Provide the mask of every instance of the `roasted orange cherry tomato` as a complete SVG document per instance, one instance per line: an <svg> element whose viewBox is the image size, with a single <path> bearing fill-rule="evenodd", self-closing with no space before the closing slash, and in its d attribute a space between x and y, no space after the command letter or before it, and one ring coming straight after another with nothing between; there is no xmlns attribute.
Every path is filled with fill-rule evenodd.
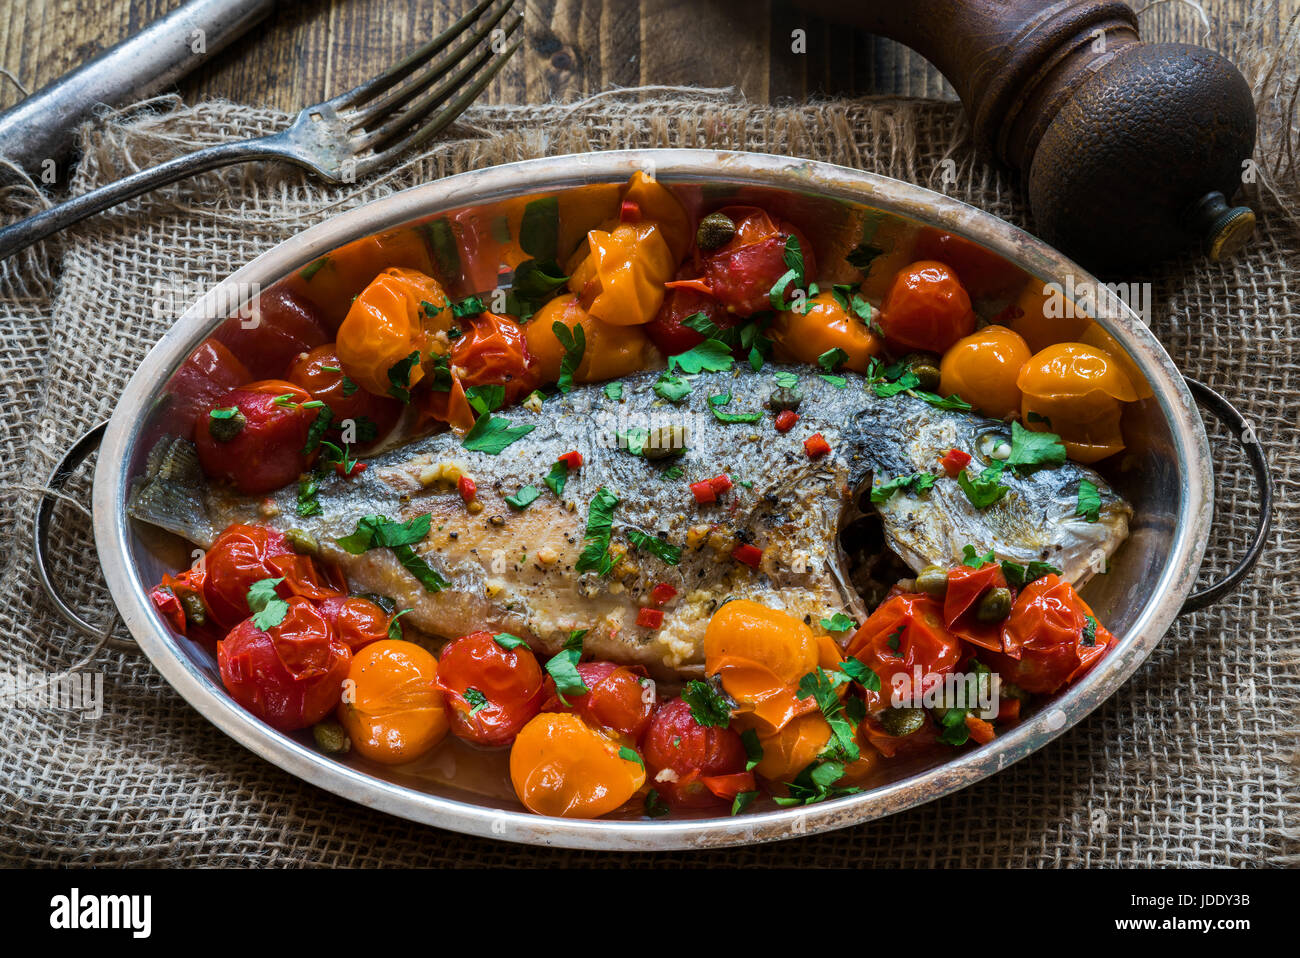
<svg viewBox="0 0 1300 958"><path fill-rule="evenodd" d="M588 692L578 695L566 694L567 707L555 693L553 680L547 679L549 697L543 707L543 712L572 711L593 727L611 730L639 742L648 727L657 704L656 686L653 681L627 667L608 662L590 662L577 664L577 670Z"/></svg>
<svg viewBox="0 0 1300 958"><path fill-rule="evenodd" d="M905 593L897 595L881 604L854 635L846 651L876 672L881 684L880 691L865 690L865 700L870 710L875 711L889 704L898 675L900 688L919 696L955 667L963 656L961 642L944 627L941 604L931 596ZM912 688L913 669L919 669L923 679L921 689Z"/></svg>
<svg viewBox="0 0 1300 958"><path fill-rule="evenodd" d="M529 350L535 359L538 381L554 382L559 378L565 351L554 332L554 323L559 321L571 330L580 325L585 333L585 352L573 378L580 382L592 382L624 377L648 366L653 351L642 327L613 325L599 320L582 307L576 296L570 294L553 299L531 318L526 328Z"/></svg>
<svg viewBox="0 0 1300 958"><path fill-rule="evenodd" d="M770 290L789 269L785 261L787 240L794 235L798 240L805 264L804 275L810 279L816 276L816 265L813 250L806 238L791 223L775 219L760 207L732 206L718 211L732 220L736 228L735 236L723 247L700 255L701 276L710 288L715 299L728 311L743 318L771 308Z"/></svg>
<svg viewBox="0 0 1300 958"><path fill-rule="evenodd" d="M1025 427L1038 431L1050 431L1059 435L1071 458L1081 463L1092 463L1121 451L1125 447L1120 422L1123 403L1137 401L1138 395L1123 368L1105 350L1079 343L1059 343L1036 353L1022 368L1016 382L1023 395L1021 410Z"/></svg>
<svg viewBox="0 0 1300 958"><path fill-rule="evenodd" d="M881 351L883 344L859 318L846 312L831 292L823 292L808 300L806 312L784 311L779 314L769 333L776 346L778 359L813 364L828 351L839 347L847 356L841 368L866 374L871 358Z"/></svg>
<svg viewBox="0 0 1300 958"><path fill-rule="evenodd" d="M960 566L948 571L948 584L943 603L943 620L950 633L981 648L1001 651L1000 623L980 622L974 614L980 598L989 590L995 588L1007 588L1007 582L999 564L987 563L978 568Z"/></svg>
<svg viewBox="0 0 1300 958"><path fill-rule="evenodd" d="M534 372L524 328L512 318L484 312L457 320L462 334L454 339L451 349L451 361L453 374L465 388L482 385L503 385L505 389L505 405L511 404L535 388L540 381Z"/></svg>
<svg viewBox="0 0 1300 958"><path fill-rule="evenodd" d="M748 600L738 599L726 603L714 613L706 629L704 647L707 674L718 675L724 689L735 701L741 713L751 715L769 731L780 729L794 717L817 708L814 698L799 699L797 695L799 681L818 667L820 652L819 645L810 628L797 618Z"/></svg>
<svg viewBox="0 0 1300 958"><path fill-rule="evenodd" d="M878 323L891 347L902 350L920 350L942 353L960 339L974 331L976 319L967 292L949 267L940 262L923 260L911 264L896 275L887 293L878 316Z"/></svg>
<svg viewBox="0 0 1300 958"><path fill-rule="evenodd" d="M778 731L767 733L758 731L758 738L762 751L762 758L753 770L760 776L772 782L789 782L822 754L831 738L831 727L819 709L803 714L793 719Z"/></svg>
<svg viewBox="0 0 1300 958"><path fill-rule="evenodd" d="M510 751L510 775L517 797L532 812L545 815L578 818L595 818L613 811L628 801L645 784L646 770L642 763L621 750L626 748L618 739L592 728L576 715L569 713L543 713L532 718L518 734Z"/></svg>
<svg viewBox="0 0 1300 958"><path fill-rule="evenodd" d="M385 639L368 645L353 657L348 675L353 687L345 689L337 714L357 751L366 758L385 764L402 764L418 758L440 742L449 730L443 695L437 684L437 661L433 655L412 642Z"/></svg>
<svg viewBox="0 0 1300 958"><path fill-rule="evenodd" d="M997 254L963 238L927 226L918 235L914 249L915 258L942 262L953 270L972 299L1004 299L1014 294L1027 278L1023 271Z"/></svg>
<svg viewBox="0 0 1300 958"><path fill-rule="evenodd" d="M497 746L509 744L523 726L539 712L545 698L544 676L535 656L526 645L508 649L498 643L491 632L479 631L449 642L442 651L438 672L439 685L447 697L452 730L457 736L478 745Z"/></svg>
<svg viewBox="0 0 1300 958"><path fill-rule="evenodd" d="M406 389L418 383L425 375L420 363L434 347L436 334L450 329L452 319L446 294L440 284L430 276L412 269L391 268L383 271L357 296L337 333L336 350L347 375L361 387L377 396L388 396L393 385L388 372L416 352L420 353L407 375ZM445 353L447 348L439 343L436 352Z"/></svg>
<svg viewBox="0 0 1300 958"><path fill-rule="evenodd" d="M641 220L655 223L659 228L674 263L680 262L689 250L693 238L690 217L674 193L640 170L633 175L623 196L623 201L633 203L639 211Z"/></svg>
<svg viewBox="0 0 1300 958"><path fill-rule="evenodd" d="M288 609L282 622L264 631L255 626L252 618L245 619L218 643L217 662L224 686L239 704L273 727L285 732L305 728L321 720L336 707L352 660L349 648L332 633L327 623L310 601L296 596L288 598Z"/></svg>
<svg viewBox="0 0 1300 958"><path fill-rule="evenodd" d="M649 322L658 312L664 296L664 283L673 278L677 265L661 229L653 222L642 221L635 223L621 223L608 230L593 230L588 234L589 254L574 270L569 281L569 287L591 315L607 323L620 326L639 325Z"/></svg>
<svg viewBox="0 0 1300 958"><path fill-rule="evenodd" d="M309 428L317 416L317 409L301 405L313 399L305 390L284 380L264 380L231 390L199 414L196 423L196 448L203 471L210 478L228 480L242 494L250 495L270 492L296 480L308 463L306 447Z"/></svg>
<svg viewBox="0 0 1300 958"><path fill-rule="evenodd" d="M1098 621L1090 608L1069 585L1052 573L1031 583L1020 593L1002 630L1004 653L982 653L981 657L1006 680L1032 693L1051 693L1078 678L1103 656L1114 641L1113 637Z"/></svg>
<svg viewBox="0 0 1300 958"><path fill-rule="evenodd" d="M675 807L706 807L734 797L738 790L735 776L744 774L747 757L739 733L727 727L704 726L696 722L686 702L679 698L661 705L655 714L645 738L643 752L648 772L656 788L669 804Z"/></svg>
<svg viewBox="0 0 1300 958"><path fill-rule="evenodd" d="M1017 300L999 314L996 321L1009 327L1023 338L1032 354L1058 342L1075 341L1093 324L1083 313L1066 317L1063 296L1039 279L1031 278L1024 285Z"/></svg>
<svg viewBox="0 0 1300 958"><path fill-rule="evenodd" d="M338 637L355 653L372 643L387 639L390 617L379 605L361 596L335 596L319 602L318 609Z"/></svg>
<svg viewBox="0 0 1300 958"><path fill-rule="evenodd" d="M340 428L345 421L352 420L357 430L356 447L363 448L384 437L391 431L401 413L402 404L395 399L379 396L349 384L333 343L317 347L299 356L290 369L289 380L310 393L313 398L325 402L332 414L332 433ZM372 440L361 438L373 434Z"/></svg>
<svg viewBox="0 0 1300 958"><path fill-rule="evenodd" d="M1031 355L1028 346L1018 334L1003 326L991 325L959 340L944 353L940 366L940 393L945 396L956 394L985 415L994 418L1009 418L1020 413L1022 395L1016 383L1018 374Z"/></svg>
<svg viewBox="0 0 1300 958"><path fill-rule="evenodd" d="M253 584L265 578L283 578L276 591L282 597L299 596L318 601L344 594L309 557L298 555L289 546L283 533L263 526L236 524L225 529L206 552L203 562L203 597L209 614L220 628L228 629L251 614L246 595Z"/></svg>

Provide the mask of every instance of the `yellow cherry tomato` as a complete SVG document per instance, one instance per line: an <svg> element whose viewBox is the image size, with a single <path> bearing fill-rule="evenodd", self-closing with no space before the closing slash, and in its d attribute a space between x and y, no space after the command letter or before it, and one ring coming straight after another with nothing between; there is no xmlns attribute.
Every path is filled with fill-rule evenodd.
<svg viewBox="0 0 1300 958"><path fill-rule="evenodd" d="M772 782L789 782L826 750L833 730L819 709L796 717L775 732L758 731L758 738L762 751L762 758L753 770L760 776Z"/></svg>
<svg viewBox="0 0 1300 958"><path fill-rule="evenodd" d="M336 351L347 375L360 386L375 395L388 395L391 384L389 370L415 353L425 354L431 349L434 333L450 329L451 319L447 296L439 283L425 273L405 268L391 268L383 271L357 296L337 333ZM410 367L406 387L414 386L425 376L418 360Z"/></svg>
<svg viewBox="0 0 1300 958"><path fill-rule="evenodd" d="M1018 299L1005 313L1006 325L1023 338L1031 352L1038 352L1053 344L1076 340L1092 321L1083 315L1069 316L1063 294L1050 292L1041 279L1031 277L1025 284Z"/></svg>
<svg viewBox="0 0 1300 958"><path fill-rule="evenodd" d="M624 202L634 202L640 211L642 220L658 224L675 263L679 263L689 249L693 238L690 218L683 206L672 192L642 171L637 171L632 177L623 198Z"/></svg>
<svg viewBox="0 0 1300 958"><path fill-rule="evenodd" d="M944 353L940 367L940 393L945 396L956 394L985 415L994 418L1004 418L1016 415L1020 411L1021 393L1016 381L1021 368L1031 357L1030 350L1021 336L1006 327L991 325L959 340Z"/></svg>
<svg viewBox="0 0 1300 958"><path fill-rule="evenodd" d="M531 318L525 328L529 352L541 381L552 382L558 380L565 351L554 332L554 322L560 321L571 330L580 324L585 334L585 348L583 358L575 372L575 380L582 382L602 381L626 376L646 368L655 356L652 344L642 329L636 326L616 326L597 319L582 307L575 295L570 294L552 299Z"/></svg>
<svg viewBox="0 0 1300 958"><path fill-rule="evenodd" d="M629 800L645 783L645 768L642 762L632 757L637 752L616 739L592 728L574 713L557 712L538 714L519 732L511 748L509 763L512 783L519 799L531 812L544 815L579 818L595 818L614 810Z"/></svg>
<svg viewBox="0 0 1300 958"><path fill-rule="evenodd" d="M574 269L569 281L569 289L577 294L592 315L612 325L639 325L649 322L657 314L665 293L663 284L672 279L676 269L676 263L662 230L654 222L643 221L635 223L621 223L608 230L593 230L588 235L589 254Z"/></svg>
<svg viewBox="0 0 1300 958"><path fill-rule="evenodd" d="M1080 343L1059 343L1038 352L1022 367L1016 383L1023 394L1021 412L1025 427L1039 431L1052 431L1060 436L1071 458L1081 463L1092 463L1121 451L1125 447L1120 425L1123 403L1136 401L1139 395L1123 369L1107 351Z"/></svg>
<svg viewBox="0 0 1300 958"><path fill-rule="evenodd" d="M428 751L446 735L449 725L443 695L437 684L437 659L416 643L400 640L381 640L369 644L354 655L349 670L353 693L339 705L338 716L358 752L366 758L385 764L399 764L411 761Z"/></svg>
<svg viewBox="0 0 1300 958"><path fill-rule="evenodd" d="M704 637L706 673L719 676L724 689L736 702L741 713L751 715L772 731L780 729L794 717L817 708L813 698L800 699L797 694L799 680L821 664L824 653L818 640L801 620L782 611L768 608L750 600L734 600L723 605L711 618Z"/></svg>
<svg viewBox="0 0 1300 958"><path fill-rule="evenodd" d="M866 374L871 358L881 351L882 343L859 318L846 312L831 292L822 292L808 300L806 313L793 310L780 312L769 333L775 345L776 357L781 360L814 364L824 353L836 348L843 350L847 357L840 368Z"/></svg>

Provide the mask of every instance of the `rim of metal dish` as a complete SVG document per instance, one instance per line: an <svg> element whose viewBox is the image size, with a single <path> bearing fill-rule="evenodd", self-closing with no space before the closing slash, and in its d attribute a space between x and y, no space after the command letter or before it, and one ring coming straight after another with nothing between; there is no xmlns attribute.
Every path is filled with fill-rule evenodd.
<svg viewBox="0 0 1300 958"><path fill-rule="evenodd" d="M987 213L916 185L835 165L772 155L708 150L642 150L561 156L520 162L466 173L392 195L331 218L261 255L191 306L153 349L127 385L106 432L95 472L93 507L97 549L110 591L128 628L155 667L188 702L236 741L289 773L349 800L415 821L500 840L567 847L612 850L654 850L704 848L780 840L865 822L937 799L991 775L1045 745L1094 710L1132 674L1166 632L1192 588L1208 538L1213 492L1208 440L1190 392L1158 341L1126 306L1120 318L1098 320L1128 351L1147 378L1170 427L1185 477L1180 492L1178 532L1162 580L1150 586L1153 599L1102 665L1045 709L994 742L930 770L866 792L812 806L698 820L595 820L555 819L437 796L378 779L336 762L269 728L238 706L178 649L176 640L148 606L146 584L137 579L130 557L130 524L125 511L127 470L142 415L162 373L169 374L210 330L229 289L239 283L272 283L346 242L447 210L524 194L627 179L636 169L652 169L664 183L712 181L788 190L866 204L969 236L1038 275L1092 280L1086 272L1046 244Z"/></svg>

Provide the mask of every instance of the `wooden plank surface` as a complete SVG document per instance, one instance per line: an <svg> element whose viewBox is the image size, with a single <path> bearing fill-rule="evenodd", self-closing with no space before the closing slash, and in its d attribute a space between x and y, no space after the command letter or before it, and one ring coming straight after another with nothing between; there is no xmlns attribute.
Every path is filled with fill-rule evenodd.
<svg viewBox="0 0 1300 958"><path fill-rule="evenodd" d="M622 86L657 84L732 86L756 102L782 102L816 96L886 93L952 97L951 87L920 56L891 42L813 18L777 0L527 0L526 44L485 95L490 102L547 102ZM177 86L189 103L214 96L293 112L369 77L456 18L473 0L283 0L268 20ZM32 92L180 4L181 0L7 0L0 10L0 66ZM1250 38L1243 28L1249 10L1262 0L1157 0L1142 7L1143 34L1149 39L1203 41L1233 56ZM16 102L23 96L12 81L0 74L0 109ZM1208 37L1195 6L1206 10L1212 25ZM794 50L797 30L804 30L805 52Z"/></svg>

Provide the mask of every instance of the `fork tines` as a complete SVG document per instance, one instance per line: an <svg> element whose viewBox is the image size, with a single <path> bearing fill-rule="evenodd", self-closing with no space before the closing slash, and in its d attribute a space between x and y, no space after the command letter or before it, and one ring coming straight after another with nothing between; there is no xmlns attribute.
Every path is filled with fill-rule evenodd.
<svg viewBox="0 0 1300 958"><path fill-rule="evenodd" d="M346 128L350 151L357 159L357 173L361 176L391 160L395 155L427 141L451 124L479 95L523 41L522 37L511 39L523 22L522 14L512 14L514 0L483 0L439 35L382 74L328 101Z"/></svg>

